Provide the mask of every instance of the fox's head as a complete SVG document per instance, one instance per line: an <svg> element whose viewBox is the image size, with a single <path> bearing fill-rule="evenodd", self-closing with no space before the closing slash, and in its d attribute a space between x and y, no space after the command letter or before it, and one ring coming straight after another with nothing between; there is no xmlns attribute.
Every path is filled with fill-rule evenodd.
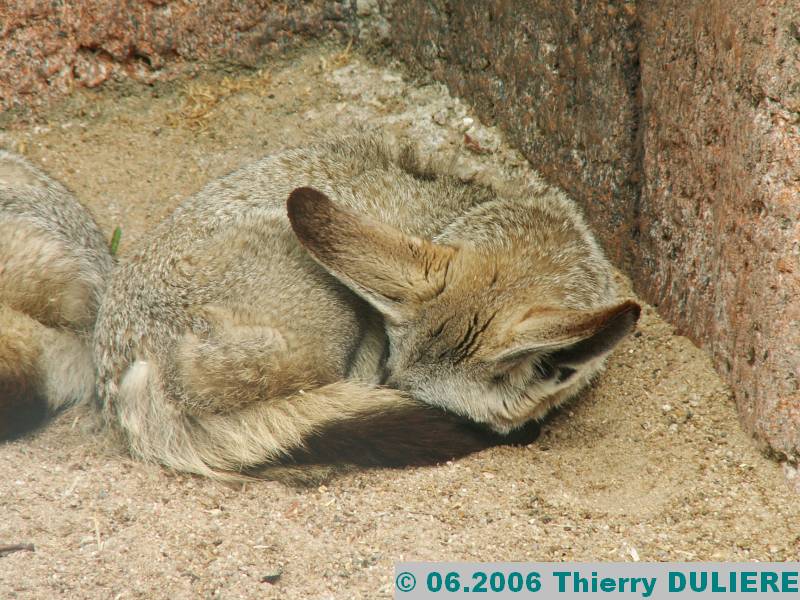
<svg viewBox="0 0 800 600"><path fill-rule="evenodd" d="M321 266L383 314L390 348L386 385L408 392L411 396L486 425L504 434L532 419L542 418L549 409L574 396L600 369L605 358L619 341L635 327L641 307L629 301L595 310L570 309L565 290L572 284L543 256L541 273L537 273L537 264L525 264L512 245L501 251L466 244L459 245L436 243L399 232L398 229L338 207L323 194L311 188L299 188L290 195L287 208L293 230L301 243ZM532 262L530 253L525 254L525 263Z"/></svg>

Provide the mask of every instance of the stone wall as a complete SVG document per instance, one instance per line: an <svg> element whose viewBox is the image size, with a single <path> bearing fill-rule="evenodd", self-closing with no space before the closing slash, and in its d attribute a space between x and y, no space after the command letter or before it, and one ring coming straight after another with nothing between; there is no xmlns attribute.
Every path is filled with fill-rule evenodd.
<svg viewBox="0 0 800 600"><path fill-rule="evenodd" d="M394 1L390 16L394 51L407 61L426 69L458 95L472 101L484 120L501 125L512 141L548 180L565 188L572 196L582 199L589 218L604 232L609 252L619 265L628 257L637 195L640 158L637 150L638 122L638 80L636 8L632 3L587 2L581 11L575 3L558 0L504 0L451 2L444 0Z"/></svg>
<svg viewBox="0 0 800 600"><path fill-rule="evenodd" d="M321 36L339 31L350 35L354 33L351 0L288 0L281 2L269 0L199 0L188 2L181 0L13 0L0 3L0 112L15 107L40 104L55 96L68 93L76 86L94 87L112 78L123 76L146 82L170 77L196 61L225 61L242 65L256 65L269 54L287 47L304 38Z"/></svg>
<svg viewBox="0 0 800 600"><path fill-rule="evenodd" d="M651 0L641 3L642 21L641 64L644 162L637 256L634 277L643 296L658 303L661 312L710 351L718 369L732 384L745 426L783 454L800 454L800 6L797 1Z"/></svg>
<svg viewBox="0 0 800 600"><path fill-rule="evenodd" d="M718 368L734 388L744 425L781 454L798 459L800 444L800 19L795 0L668 0L610 1L502 0L449 2L445 0L384 1L381 8L391 19L394 51L474 103L484 118L501 126L539 171L582 203L612 259L631 274L638 291L682 331L710 351Z"/></svg>

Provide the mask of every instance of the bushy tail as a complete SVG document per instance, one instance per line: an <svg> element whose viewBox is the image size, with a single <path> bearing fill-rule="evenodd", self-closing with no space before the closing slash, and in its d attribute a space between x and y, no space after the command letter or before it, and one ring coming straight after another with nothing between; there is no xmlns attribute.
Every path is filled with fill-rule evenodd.
<svg viewBox="0 0 800 600"><path fill-rule="evenodd" d="M36 426L50 414L72 403L90 400L94 394L94 372L89 343L100 300L113 264L104 238L91 215L66 188L20 157L0 150L0 440L18 437Z"/></svg>
<svg viewBox="0 0 800 600"><path fill-rule="evenodd" d="M193 415L182 412L164 398L156 367L141 360L133 365L123 380L112 420L118 425L132 454L144 460L158 463L174 469L224 479L259 477L299 481L313 479L341 467L396 467L434 464L462 456L509 440L456 416L412 400L397 390L381 388L354 381L342 381L284 398L255 403L228 413ZM513 443L527 443L536 438L535 424L524 436L517 436Z"/></svg>

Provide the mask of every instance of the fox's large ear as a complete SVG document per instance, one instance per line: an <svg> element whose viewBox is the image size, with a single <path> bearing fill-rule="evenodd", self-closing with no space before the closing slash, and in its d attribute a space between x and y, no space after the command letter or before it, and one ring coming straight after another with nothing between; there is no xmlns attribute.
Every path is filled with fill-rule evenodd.
<svg viewBox="0 0 800 600"><path fill-rule="evenodd" d="M617 305L594 311L578 311L554 309L531 309L511 331L511 342L497 358L498 361L512 363L518 360L523 360L530 355L544 356L546 367L556 375L569 376L594 359L601 358L607 354L629 333L634 329L641 312L640 306L632 301L626 301Z"/></svg>
<svg viewBox="0 0 800 600"><path fill-rule="evenodd" d="M379 310L391 322L398 323L410 318L415 307L441 293L445 289L448 266L456 251L454 248L407 235L392 227L336 206L326 195L312 188L304 187L292 191L287 202L287 211L291 225L299 241L323 267Z"/></svg>

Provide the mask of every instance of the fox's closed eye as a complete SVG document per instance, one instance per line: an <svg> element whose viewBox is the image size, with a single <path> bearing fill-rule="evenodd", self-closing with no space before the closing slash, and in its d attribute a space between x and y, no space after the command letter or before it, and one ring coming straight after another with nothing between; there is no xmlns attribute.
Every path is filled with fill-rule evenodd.
<svg viewBox="0 0 800 600"><path fill-rule="evenodd" d="M519 357L511 361L504 361L500 366L498 371L494 373L491 379L495 385L510 384L529 386L538 382L550 380L556 377L558 371L556 367L546 359L538 358L528 357Z"/></svg>
<svg viewBox="0 0 800 600"><path fill-rule="evenodd" d="M577 372L574 368L567 366L563 366L557 365L552 359L546 358L539 361L535 366L535 373L541 381L547 381L554 380L559 384L569 380Z"/></svg>
<svg viewBox="0 0 800 600"><path fill-rule="evenodd" d="M556 365L548 356L544 358L519 360L514 361L514 364L494 374L491 379L493 384L498 385L515 383L515 379L527 386L550 381L560 384L565 382L572 378L577 372L573 367Z"/></svg>
<svg viewBox="0 0 800 600"><path fill-rule="evenodd" d="M491 378L492 383L496 385L500 385L508 382L509 377L507 372L500 373L494 374Z"/></svg>
<svg viewBox="0 0 800 600"><path fill-rule="evenodd" d="M540 379L547 380L551 379L556 376L556 368L546 359L536 363L534 369L534 375Z"/></svg>
<svg viewBox="0 0 800 600"><path fill-rule="evenodd" d="M518 357L511 360L503 360L496 364L491 379L492 383L496 385L508 384L522 373L529 368L530 364L528 360Z"/></svg>

